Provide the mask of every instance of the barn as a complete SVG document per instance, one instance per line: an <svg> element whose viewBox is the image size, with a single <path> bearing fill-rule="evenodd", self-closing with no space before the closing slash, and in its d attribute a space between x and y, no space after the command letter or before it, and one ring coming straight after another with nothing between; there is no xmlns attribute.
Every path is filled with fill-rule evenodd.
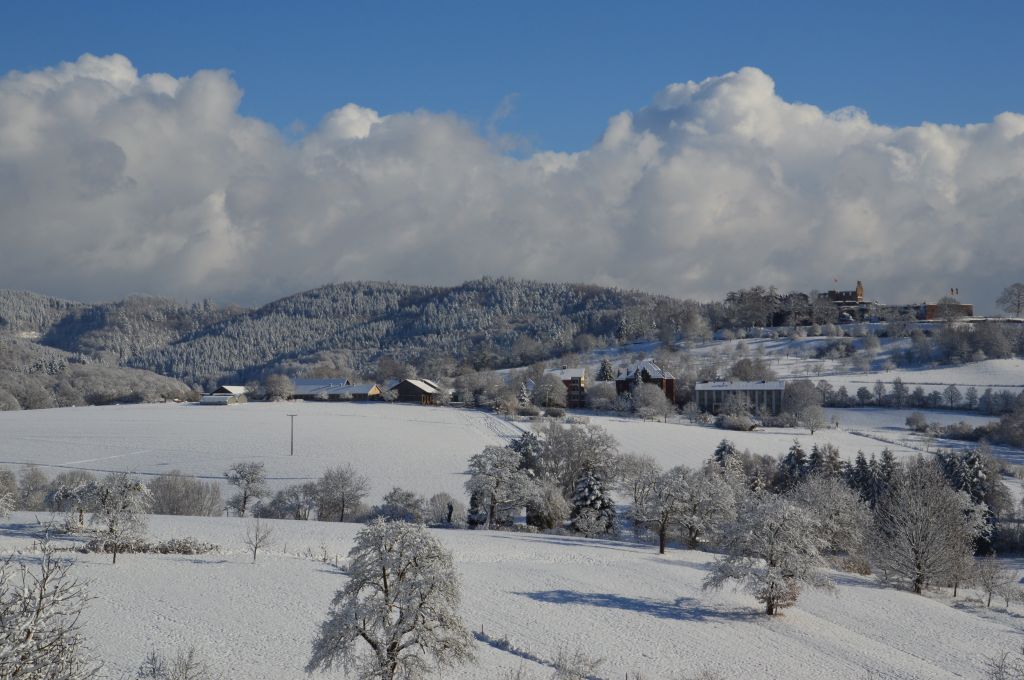
<svg viewBox="0 0 1024 680"><path fill-rule="evenodd" d="M292 398L308 400L321 400L327 398L327 394L333 390L351 385L350 380L343 378L292 378L293 390Z"/></svg>
<svg viewBox="0 0 1024 680"><path fill-rule="evenodd" d="M394 389L397 395L396 400L402 402L417 402L424 405L434 405L439 404L442 390L436 383L430 380L419 378L421 379L405 379L398 383Z"/></svg>

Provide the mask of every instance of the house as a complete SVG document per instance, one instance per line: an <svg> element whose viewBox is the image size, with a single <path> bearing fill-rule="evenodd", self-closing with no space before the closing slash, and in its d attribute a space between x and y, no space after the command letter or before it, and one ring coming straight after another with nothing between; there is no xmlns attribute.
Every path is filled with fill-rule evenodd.
<svg viewBox="0 0 1024 680"><path fill-rule="evenodd" d="M343 378L292 378L293 391L292 398L299 399L326 399L330 390L350 385L350 380Z"/></svg>
<svg viewBox="0 0 1024 680"><path fill-rule="evenodd" d="M785 381L767 381L745 382L717 381L715 382L699 382L695 385L694 396L694 401L701 411L717 414L723 402L731 396L746 398L754 410L775 415L779 414L782 408Z"/></svg>
<svg viewBox="0 0 1024 680"><path fill-rule="evenodd" d="M402 402L417 402L424 405L434 405L440 403L440 399L442 391L441 387L431 380L421 378L419 379L405 379L398 383L393 389L397 392L397 396L396 400Z"/></svg>
<svg viewBox="0 0 1024 680"><path fill-rule="evenodd" d="M916 317L921 320L939 320L947 318L966 317L974 316L974 312L973 305L968 303L950 302L941 302L936 304L926 303L920 306Z"/></svg>
<svg viewBox="0 0 1024 680"><path fill-rule="evenodd" d="M658 385L670 401L675 401L675 376L659 367L652 359L648 358L624 369L620 370L615 380L617 394L628 393L639 380L644 383Z"/></svg>
<svg viewBox="0 0 1024 680"><path fill-rule="evenodd" d="M566 396L566 406L572 408L583 408L586 404L586 387L587 383L586 368L570 368L563 366L559 369L547 369L544 373L554 375L560 379L565 386L567 391Z"/></svg>

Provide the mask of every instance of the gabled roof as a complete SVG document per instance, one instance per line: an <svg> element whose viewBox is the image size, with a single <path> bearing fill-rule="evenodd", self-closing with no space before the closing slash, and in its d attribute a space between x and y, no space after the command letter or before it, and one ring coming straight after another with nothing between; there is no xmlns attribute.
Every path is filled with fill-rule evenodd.
<svg viewBox="0 0 1024 680"><path fill-rule="evenodd" d="M710 381L708 382L700 382L695 385L695 391L727 391L738 390L751 391L762 390L766 391L771 390L783 390L785 386L785 381Z"/></svg>
<svg viewBox="0 0 1024 680"><path fill-rule="evenodd" d="M395 378L390 378L381 385L383 390L391 390L398 386L403 380Z"/></svg>
<svg viewBox="0 0 1024 680"><path fill-rule="evenodd" d="M369 395L378 385L371 383L369 384L344 385L333 386L322 391L326 395Z"/></svg>
<svg viewBox="0 0 1024 680"><path fill-rule="evenodd" d="M228 393L234 395L244 395L248 393L248 388L244 386L224 385L220 385L214 392L214 394L221 393Z"/></svg>
<svg viewBox="0 0 1024 680"><path fill-rule="evenodd" d="M438 394L441 392L440 387L431 381L422 379L406 379L401 382L403 383L407 383L414 386L423 392L429 394Z"/></svg>
<svg viewBox="0 0 1024 680"><path fill-rule="evenodd" d="M632 380L638 371L645 375L650 379L656 380L669 379L675 379L672 374L660 368L652 359L648 358L619 371L616 380Z"/></svg>

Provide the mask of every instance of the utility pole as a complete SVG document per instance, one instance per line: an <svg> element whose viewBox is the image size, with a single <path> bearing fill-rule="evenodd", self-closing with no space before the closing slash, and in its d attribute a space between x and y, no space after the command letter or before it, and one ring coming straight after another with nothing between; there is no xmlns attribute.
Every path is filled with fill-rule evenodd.
<svg viewBox="0 0 1024 680"><path fill-rule="evenodd" d="M291 426L290 449L290 456L294 456L294 419L297 414L287 414L290 419Z"/></svg>

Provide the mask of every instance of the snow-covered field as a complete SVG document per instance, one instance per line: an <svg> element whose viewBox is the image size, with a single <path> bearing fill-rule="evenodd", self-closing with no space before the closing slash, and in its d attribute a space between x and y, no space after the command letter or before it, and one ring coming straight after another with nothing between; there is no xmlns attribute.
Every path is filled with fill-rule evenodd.
<svg viewBox="0 0 1024 680"><path fill-rule="evenodd" d="M453 551L464 586L463 613L466 625L493 638L505 637L537 658L552 660L561 646L578 647L605 660L599 675L610 679L641 672L647 680L710 669L728 678L842 679L887 678L982 678L985 659L1019 646L1024 627L1021 610L982 612L977 606L955 607L930 598L878 587L871 579L836 573L836 592L806 592L782 617L764 618L751 597L730 590L708 594L700 588L711 554L673 550L661 557L653 547L609 541L538 535L449 530L435 533ZM112 678L134 670L148 651L194 645L223 678L302 678L313 636L333 594L346 580L335 567L303 555L327 549L329 560L346 554L359 525L292 521L273 521L275 544L253 565L242 544L245 519L153 517L151 537L192 536L222 545L222 553L203 556L124 555L112 566L107 555L76 555L75 573L88 581L92 600L83 621L91 647L107 664ZM477 664L437 677L474 679L498 677L521 664L537 678L550 678L551 669L478 641ZM0 552L29 547L38 528L35 514L19 513L0 523Z"/></svg>
<svg viewBox="0 0 1024 680"><path fill-rule="evenodd" d="M218 481L233 462L263 461L272 488L278 488L320 476L326 468L349 462L372 482L369 501L374 502L396 485L428 496L443 491L462 498L468 459L488 445L501 444L531 424L508 422L478 410L379 403L296 403L255 403L226 407L203 407L179 404L134 405L0 412L0 466L41 465L50 476L70 467L100 472L126 470L146 476L177 470L189 475ZM907 413L881 409L846 409L832 411L843 426L809 435L806 429L769 428L752 432L731 432L679 422L661 423L614 416L590 416L590 422L606 428L620 443L620 452L650 454L664 466L703 464L724 437L758 454L782 455L797 438L807 450L813 443L836 445L844 457L852 458L858 450L877 455L888 445L898 456L913 455L922 449L902 426ZM295 413L295 456L289 456L289 413ZM931 420L961 419L961 415L941 411L927 414Z"/></svg>
<svg viewBox="0 0 1024 680"><path fill-rule="evenodd" d="M0 465L15 466L33 462L52 475L66 468L158 474L177 469L186 474L218 480L232 463L244 461L264 462L271 487L278 488L320 476L326 468L349 463L371 480L371 500L376 501L395 485L429 495L442 491L462 496L467 459L488 444L500 444L519 432L514 426L480 411L378 403L294 403L252 403L229 407L170 404L69 408L0 413ZM295 455L289 455L291 413L295 413Z"/></svg>

